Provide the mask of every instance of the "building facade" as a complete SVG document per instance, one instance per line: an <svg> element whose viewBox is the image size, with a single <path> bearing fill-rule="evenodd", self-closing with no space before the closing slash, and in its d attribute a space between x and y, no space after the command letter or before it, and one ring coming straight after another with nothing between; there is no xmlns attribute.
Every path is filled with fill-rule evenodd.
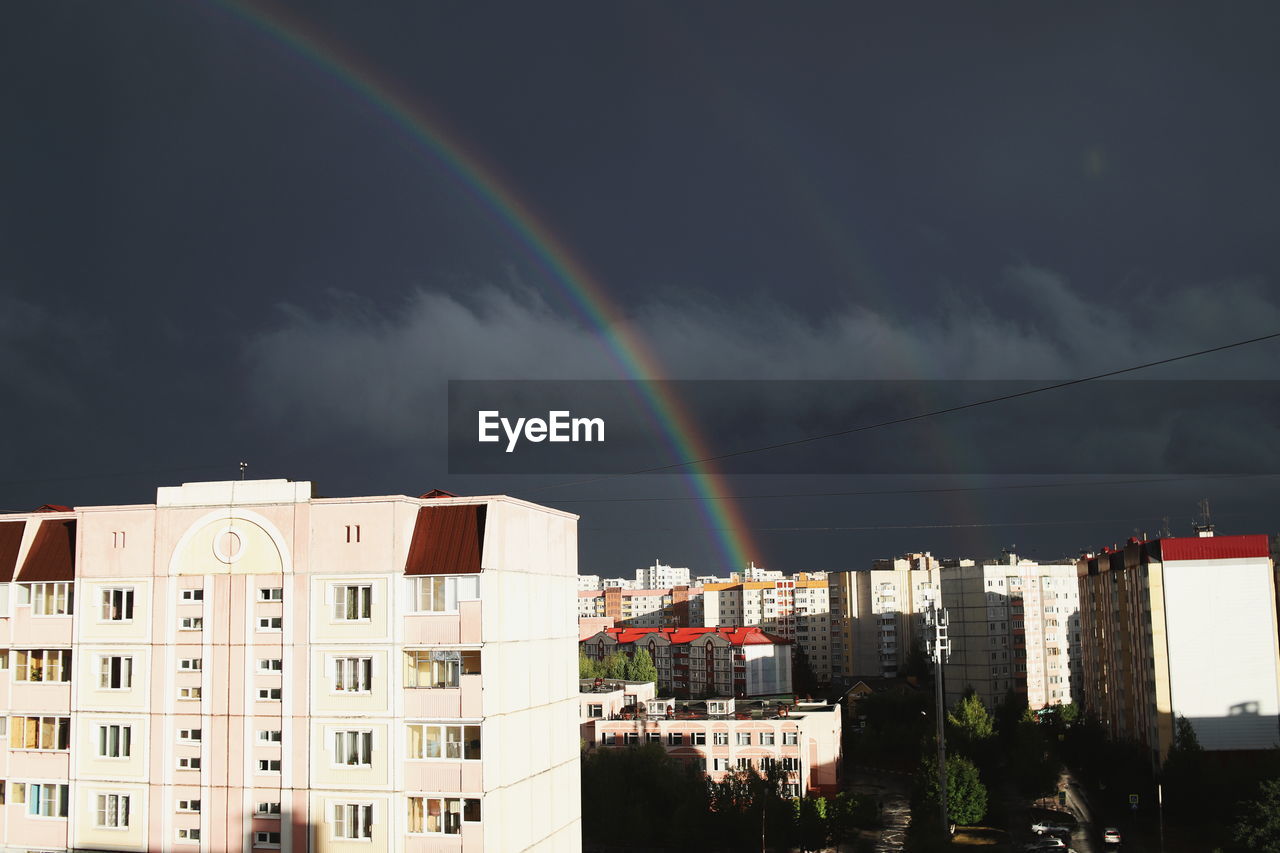
<svg viewBox="0 0 1280 853"><path fill-rule="evenodd" d="M618 650L631 655L641 648L648 652L658 671L657 690L683 697L728 696L743 697L789 694L792 686L792 661L789 641L770 635L758 628L717 628L645 629L611 628L583 640L579 645L587 656L599 662Z"/></svg>
<svg viewBox="0 0 1280 853"><path fill-rule="evenodd" d="M1039 564L1008 553L1002 561L944 569L941 573L942 602L948 617L949 652L944 671L947 704L954 704L971 688L989 708L1003 700L1010 691L1025 697L1031 709L1072 702L1082 688L1079 598L1074 564Z"/></svg>
<svg viewBox="0 0 1280 853"><path fill-rule="evenodd" d="M6 795L0 816L4 844L10 849L160 851L510 851L580 850L577 746L573 737L578 705L571 592L576 584L575 516L508 498L314 498L309 482L239 481L161 488L154 505L110 506L0 517L0 586L7 594L0 630L11 665L0 676L8 735L1 755Z"/></svg>
<svg viewBox="0 0 1280 853"><path fill-rule="evenodd" d="M806 573L798 573L794 578L725 584L711 584L703 587L702 603L704 624L708 627L753 626L793 642L803 651L817 680L825 684L832 678L831 621L828 579L811 579Z"/></svg>
<svg viewBox="0 0 1280 853"><path fill-rule="evenodd" d="M838 776L841 757L841 713L838 706L819 702L782 707L774 704L728 699L712 699L695 703L660 698L641 703L637 713L625 719L586 719L584 729L593 732L595 737L583 739L597 748L625 747L651 743L662 745L672 758L690 763L716 781L732 770L766 770L774 766L786 772L788 793L795 798L811 792L833 793L838 790Z"/></svg>
<svg viewBox="0 0 1280 853"><path fill-rule="evenodd" d="M1138 741L1150 748L1154 762L1163 762L1173 741L1176 716L1189 719L1204 750L1225 751L1269 750L1276 742L1280 711L1280 656L1277 632L1275 573L1267 536L1205 536L1131 541L1122 548L1084 557L1077 564L1080 601L1084 705L1106 725L1113 737Z"/></svg>
<svg viewBox="0 0 1280 853"><path fill-rule="evenodd" d="M577 610L579 620L610 618L618 627L698 627L703 625L703 591L701 587L676 586L662 589L627 589L616 587L578 591Z"/></svg>

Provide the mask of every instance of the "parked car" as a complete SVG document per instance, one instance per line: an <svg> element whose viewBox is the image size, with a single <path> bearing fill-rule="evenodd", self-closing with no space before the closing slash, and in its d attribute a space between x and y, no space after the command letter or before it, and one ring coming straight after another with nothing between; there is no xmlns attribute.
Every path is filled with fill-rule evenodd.
<svg viewBox="0 0 1280 853"><path fill-rule="evenodd" d="M1118 829L1111 827L1106 827L1103 832L1103 838L1104 844L1112 845L1111 844L1117 845L1121 843L1121 835Z"/></svg>
<svg viewBox="0 0 1280 853"><path fill-rule="evenodd" d="M1039 835L1070 835L1072 831L1071 827L1065 825L1045 822L1032 823L1030 828L1033 833Z"/></svg>

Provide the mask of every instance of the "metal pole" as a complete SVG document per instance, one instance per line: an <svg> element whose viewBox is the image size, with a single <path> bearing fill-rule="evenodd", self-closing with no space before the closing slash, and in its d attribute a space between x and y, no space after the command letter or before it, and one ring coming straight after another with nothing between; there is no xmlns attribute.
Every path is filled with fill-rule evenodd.
<svg viewBox="0 0 1280 853"><path fill-rule="evenodd" d="M1164 841L1163 802L1163 790L1162 782L1157 782L1158 815L1160 844L1160 852L1164 853L1165 848Z"/></svg>
<svg viewBox="0 0 1280 853"><path fill-rule="evenodd" d="M949 835L948 802L945 733L943 681L942 609L934 602L934 648L935 670L935 691L937 727L939 806L943 831Z"/></svg>

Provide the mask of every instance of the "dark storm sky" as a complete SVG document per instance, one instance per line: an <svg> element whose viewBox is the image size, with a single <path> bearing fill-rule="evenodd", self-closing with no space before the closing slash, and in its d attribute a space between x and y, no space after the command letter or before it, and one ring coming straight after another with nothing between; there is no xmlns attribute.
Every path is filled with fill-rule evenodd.
<svg viewBox="0 0 1280 853"><path fill-rule="evenodd" d="M336 70L221 2L23 4L9 8L0 35L0 390L3 394L1 508L152 501L156 485L231 477L242 458L253 475L315 480L323 494L418 493L437 486L465 493L507 492L581 512L582 571L618 574L659 559L707 572L728 571L678 477L642 477L550 490L559 478L450 477L442 437L446 379L619 378L594 329L501 218L478 202L446 164L343 79L343 74L387 80L468 156L488 165L607 290L628 325L678 378L1065 379L1280 330L1280 122L1274 5L965 4L886 8L889 4L658 3L472 4L411 2L262 5L268 19L290 19L349 60ZM1163 515L1185 533L1197 498L1211 496L1223 532L1275 532L1277 480L1255 479L869 496L750 498L741 503L766 564L784 569L855 567L909 549L989 557L1005 544L1046 559L1158 528ZM736 492L759 495L1039 484L1058 480L1030 470L1024 478L767 476L733 478ZM1274 378L1280 345L1272 341L1152 372L1152 378ZM1277 424L1248 422L1221 445L1273 438ZM1063 405L1063 420L1106 417Z"/></svg>

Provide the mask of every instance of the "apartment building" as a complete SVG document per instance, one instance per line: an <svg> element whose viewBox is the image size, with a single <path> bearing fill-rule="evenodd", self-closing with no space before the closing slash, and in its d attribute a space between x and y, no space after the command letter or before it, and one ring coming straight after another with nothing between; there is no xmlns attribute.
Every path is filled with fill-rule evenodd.
<svg viewBox="0 0 1280 853"><path fill-rule="evenodd" d="M1130 541L1122 548L1084 556L1077 564L1080 602L1084 705L1106 725L1114 737L1136 740L1151 749L1153 761L1162 763L1172 743L1176 715L1189 719L1204 750L1225 751L1268 750L1276 743L1280 709L1280 690L1275 577L1267 536L1215 536L1204 530L1200 536Z"/></svg>
<svg viewBox="0 0 1280 853"><path fill-rule="evenodd" d="M5 795L0 811L0 839L9 849L159 851L509 851L580 850L577 747L573 735L578 706L571 591L576 583L575 516L505 497L406 497L314 498L310 483L267 480L191 484L158 490L156 503L0 516L0 636L6 648L0 690L8 735L0 752Z"/></svg>
<svg viewBox="0 0 1280 853"><path fill-rule="evenodd" d="M940 594L940 576L944 566L956 567L974 564L971 560L941 560L924 551L889 560L877 560L871 569L828 573L827 580L830 592L833 675L850 684L859 677L896 677L905 667L913 649L919 645L923 629L923 615Z"/></svg>
<svg viewBox="0 0 1280 853"><path fill-rule="evenodd" d="M650 743L662 745L672 758L690 763L718 782L729 770L764 770L776 766L786 771L788 795L798 797L806 793L834 793L838 788L838 775L841 758L841 715L839 706L820 702L787 705L722 698L690 703L666 697L640 702L636 713L625 719L585 719L583 729L594 732L594 738L583 738L597 748L627 747Z"/></svg>
<svg viewBox="0 0 1280 853"><path fill-rule="evenodd" d="M1009 691L1024 695L1030 707L1037 709L1050 705L1071 703L1082 687L1079 598L1075 564L1039 564L1007 553L1003 560L944 569L941 573L942 602L948 617L949 654L943 670L947 704L955 704L971 688L989 708L1003 700Z"/></svg>
<svg viewBox="0 0 1280 853"><path fill-rule="evenodd" d="M703 625L703 591L701 587L676 586L662 589L625 589L617 587L578 591L578 616L580 620L610 618L618 627L694 627Z"/></svg>
<svg viewBox="0 0 1280 853"><path fill-rule="evenodd" d="M591 574L580 574L578 577L578 591L602 589L602 584L601 579L599 575Z"/></svg>
<svg viewBox="0 0 1280 853"><path fill-rule="evenodd" d="M669 566L658 561L652 566L636 570L635 583L637 589L650 589L669 588L677 586L683 586L687 587L691 585L689 569Z"/></svg>
<svg viewBox="0 0 1280 853"><path fill-rule="evenodd" d="M642 648L648 652L658 671L658 690L682 697L730 696L768 696L791 693L792 667L790 641L770 635L759 628L610 628L580 642L580 647L588 657L599 661L618 650L631 655Z"/></svg>
<svg viewBox="0 0 1280 853"><path fill-rule="evenodd" d="M818 681L825 683L832 678L831 621L828 579L812 579L805 573L798 573L794 578L726 584L710 584L703 587L703 623L709 627L734 626L754 626L793 642L803 650Z"/></svg>

